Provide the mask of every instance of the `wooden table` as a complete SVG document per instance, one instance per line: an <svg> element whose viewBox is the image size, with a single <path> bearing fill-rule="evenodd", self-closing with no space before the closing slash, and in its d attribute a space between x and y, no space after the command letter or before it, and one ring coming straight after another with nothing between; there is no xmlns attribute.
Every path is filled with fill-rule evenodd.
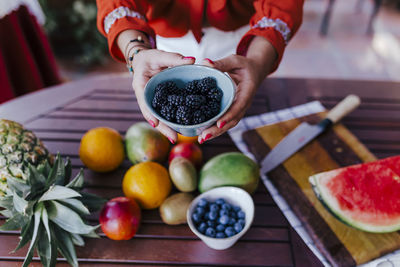
<svg viewBox="0 0 400 267"><path fill-rule="evenodd" d="M256 213L253 225L247 234L233 247L224 251L216 251L208 248L204 243L194 236L186 225L176 226L168 226L162 223L157 210L143 212L143 220L139 232L131 241L113 241L102 235L102 239L88 239L84 248L76 248L81 266L138 265L239 266L322 266L318 260L303 242L289 224L262 184L254 196L256 207ZM79 158L78 153L80 138L88 129L99 126L107 126L115 128L123 134L132 123L143 120L130 86L130 77L126 75L106 75L64 84L20 98L0 106L0 117L18 121L36 133L52 153L60 152L64 156L71 157L75 174L84 167ZM363 102L360 108L344 119L344 124L374 153L380 158L400 154L400 84L387 82L326 80L310 79L274 79L270 78L263 83L247 115L262 113L308 102L317 99L329 109L348 93L356 93L361 97ZM124 172L131 166L126 160L122 167L114 172L106 174L97 174L85 169L85 176L88 190L108 198L122 195L121 183ZM25 254L26 249L10 254L18 243L17 232L0 232L0 266L20 266ZM206 159L223 152L238 150L226 134L201 146ZM92 222L97 223L97 214ZM1 217L0 224L5 220Z"/></svg>

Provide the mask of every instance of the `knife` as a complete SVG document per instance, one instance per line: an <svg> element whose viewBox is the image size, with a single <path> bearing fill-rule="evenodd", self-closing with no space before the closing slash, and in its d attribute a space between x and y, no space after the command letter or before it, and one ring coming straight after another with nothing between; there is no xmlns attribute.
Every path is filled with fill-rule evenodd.
<svg viewBox="0 0 400 267"><path fill-rule="evenodd" d="M304 146L335 123L354 110L360 103L360 98L355 95L349 95L331 109L324 119L319 122L318 124L312 125L306 122L302 123L293 130L277 144L263 160L262 159L260 174L265 174L272 170L279 165Z"/></svg>

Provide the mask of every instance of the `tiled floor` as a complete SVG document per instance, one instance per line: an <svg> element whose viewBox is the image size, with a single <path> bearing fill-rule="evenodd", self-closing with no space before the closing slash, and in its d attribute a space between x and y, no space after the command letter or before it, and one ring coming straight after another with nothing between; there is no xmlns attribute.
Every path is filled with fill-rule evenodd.
<svg viewBox="0 0 400 267"><path fill-rule="evenodd" d="M387 80L400 81L400 11L396 11L392 8L382 7L377 16L374 26L374 34L367 36L366 32L368 19L373 6L371 0L340 0L336 0L333 11L327 37L320 37L319 30L323 13L327 5L328 0L305 0L303 23L299 31L288 46L279 69L272 76L277 77L312 77L325 78ZM91 69L86 72L76 71L76 67L60 62L63 76L68 80L78 79L84 76L108 72L115 72L126 71L124 65L110 60L108 64ZM358 1L361 3L361 8L356 8Z"/></svg>

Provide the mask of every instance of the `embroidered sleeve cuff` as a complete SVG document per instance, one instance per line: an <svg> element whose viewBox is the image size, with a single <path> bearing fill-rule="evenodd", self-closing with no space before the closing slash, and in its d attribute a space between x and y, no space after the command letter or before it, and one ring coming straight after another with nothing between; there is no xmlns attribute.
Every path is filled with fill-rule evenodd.
<svg viewBox="0 0 400 267"><path fill-rule="evenodd" d="M243 36L237 47L237 54L239 55L246 56L248 48L252 40L256 36L261 36L270 42L275 49L278 55L278 57L272 69L271 73L275 71L278 67L283 55L286 43L281 33L273 28L252 28Z"/></svg>
<svg viewBox="0 0 400 267"><path fill-rule="evenodd" d="M154 30L143 20L133 17L123 17L123 18L116 20L111 27L107 36L109 49L111 56L115 59L119 61L125 61L124 57L119 48L117 44L116 40L118 36L122 31L130 29L133 30L137 30L147 34L151 45L154 49L156 47L155 36Z"/></svg>

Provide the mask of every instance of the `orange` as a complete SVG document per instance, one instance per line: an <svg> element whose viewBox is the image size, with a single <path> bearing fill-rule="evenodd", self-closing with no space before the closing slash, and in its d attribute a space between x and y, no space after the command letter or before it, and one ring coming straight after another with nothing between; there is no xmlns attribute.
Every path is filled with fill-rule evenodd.
<svg viewBox="0 0 400 267"><path fill-rule="evenodd" d="M126 197L136 200L143 209L153 209L159 207L168 196L170 194L172 187L168 172L164 166L154 162L149 161L137 164L131 167L125 174L122 184L123 191Z"/></svg>
<svg viewBox="0 0 400 267"><path fill-rule="evenodd" d="M177 143L184 143L182 142L191 143L197 143L198 139L198 137L197 136L191 137L185 136L178 133L178 136Z"/></svg>
<svg viewBox="0 0 400 267"><path fill-rule="evenodd" d="M95 128L90 130L82 137L80 145L79 154L81 161L90 169L97 172L106 172L111 171L117 168L123 162L125 155L124 149L123 140L120 134L115 130L111 128L103 127Z"/></svg>

